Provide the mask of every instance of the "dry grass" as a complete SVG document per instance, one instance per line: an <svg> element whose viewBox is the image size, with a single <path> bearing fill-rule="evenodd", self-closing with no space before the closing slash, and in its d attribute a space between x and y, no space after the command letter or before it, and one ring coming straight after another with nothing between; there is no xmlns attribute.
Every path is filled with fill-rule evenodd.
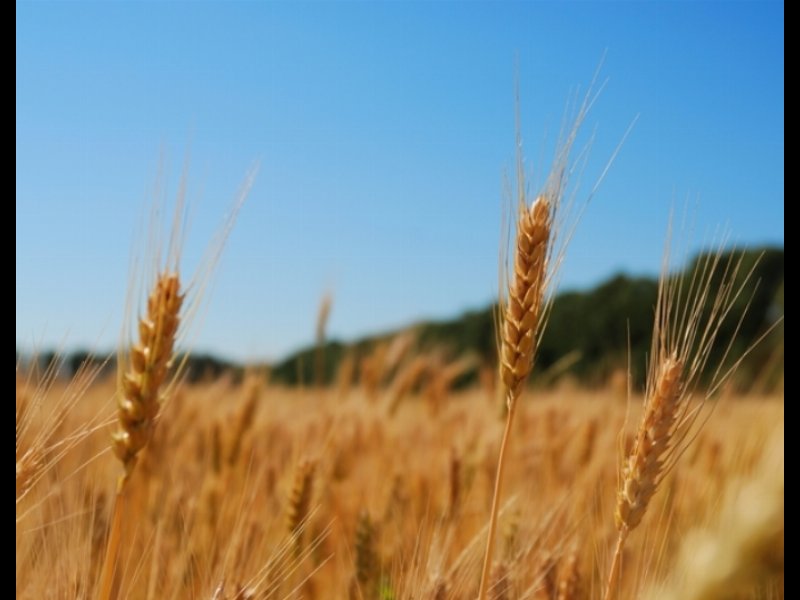
<svg viewBox="0 0 800 600"><path fill-rule="evenodd" d="M411 394L390 420L381 404L371 404L358 388L341 400L332 394L264 386L236 462L226 461L232 429L251 398L246 388L223 381L176 390L181 400L168 404L130 482L130 507L139 517L127 524L119 556L118 598L211 598L218 588L233 598L237 589L251 590L256 598L348 598L358 574L374 573L375 598L443 597L468 599L477 596L487 517L493 493L499 432L498 408L480 391L448 395L438 415L431 416L422 397ZM506 483L508 497L498 516L505 584L495 588L513 598L537 598L550 585L542 574L545 559L557 564L554 590L568 594L571 571L580 575L579 599L599 596L616 531L611 515L615 505L617 438L627 407L611 391L581 392L555 389L518 404L516 442L510 449ZM109 449L107 428L87 434L42 475L18 504L16 594L22 598L95 597L118 464ZM670 579L679 562L680 541L692 528L705 528L732 480L757 473L760 458L783 419L782 397L729 399L720 405L690 450L662 482L662 491L652 498L640 535L629 538L619 592L622 598L639 598L650 585ZM298 461L302 456L319 456L299 554L285 518L290 506ZM111 415L114 381L97 381L63 417L63 431L73 432L98 414ZM775 566L750 586L763 594L778 587L780 583ZM44 407L59 406L65 384L56 381L41 399ZM458 511L452 511L452 456L460 460ZM582 433L593 422L600 423L587 461ZM369 559L366 550L365 513L373 526ZM222 460L214 458L215 430L222 439ZM48 411L40 411L27 426L34 429Z"/></svg>

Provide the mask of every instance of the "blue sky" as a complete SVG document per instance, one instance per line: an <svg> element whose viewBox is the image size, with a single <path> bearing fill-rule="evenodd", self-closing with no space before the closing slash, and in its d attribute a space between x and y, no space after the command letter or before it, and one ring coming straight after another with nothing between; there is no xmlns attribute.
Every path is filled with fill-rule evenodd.
<svg viewBox="0 0 800 600"><path fill-rule="evenodd" d="M694 248L724 225L739 244L784 243L784 6L768 2L321 2L317 3L263 2L25 2L17 4L16 73L16 336L18 349L87 346L107 351L117 343L127 287L131 248L162 163L171 195L188 160L192 223L184 254L189 264L202 252L251 165L260 160L260 173L227 246L195 345L237 359L274 359L312 340L317 303L327 289L335 293L329 333L345 339L427 318L442 318L485 305L496 293L504 173L514 169L514 78L520 79L522 133L533 186L544 177L570 94L584 92L604 54L601 78L609 80L586 122L580 144L595 136L577 199L585 197L635 116L639 120L575 232L562 269L561 288L587 287L620 270L637 274L658 272L670 206L691 206Z"/></svg>

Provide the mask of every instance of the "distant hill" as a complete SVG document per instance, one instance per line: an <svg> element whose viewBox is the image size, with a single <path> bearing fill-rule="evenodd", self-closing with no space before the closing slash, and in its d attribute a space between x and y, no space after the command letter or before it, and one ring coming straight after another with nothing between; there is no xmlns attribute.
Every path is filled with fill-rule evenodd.
<svg viewBox="0 0 800 600"><path fill-rule="evenodd" d="M635 278L619 274L590 290L562 292L556 297L540 347L537 362L537 372L545 373L561 364L565 364L562 374L569 374L588 384L604 382L612 372L628 365L628 348L634 378L639 384L643 380L646 356L650 345L657 291L657 279L643 277ZM421 322L405 329L365 338L347 344L337 341L328 342L323 348L324 382L332 381L344 357L349 354L357 361L375 348L402 333L412 332L414 351L443 354L452 359L468 355L477 358L477 364L495 365L496 357L494 305L481 310L468 312L452 320ZM758 257L762 256L745 291L738 299L720 331L719 341L728 341L739 326L730 356L736 357L749 347L783 314L784 250L777 248L745 250L739 277L740 282L750 270ZM743 362L738 371L740 381L770 386L783 373L783 327L782 323ZM285 384L310 383L314 381L315 347L310 347L293 354L272 367L272 378ZM710 364L718 363L723 354L724 345L720 342ZM686 268L688 274L703 256L699 256ZM751 305L742 318L747 302Z"/></svg>

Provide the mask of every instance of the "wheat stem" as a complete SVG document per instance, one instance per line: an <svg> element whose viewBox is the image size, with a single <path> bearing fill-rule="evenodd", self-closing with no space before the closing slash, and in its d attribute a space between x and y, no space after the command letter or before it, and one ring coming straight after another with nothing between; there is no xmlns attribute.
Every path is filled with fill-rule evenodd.
<svg viewBox="0 0 800 600"><path fill-rule="evenodd" d="M478 600L486 600L488 588L491 572L492 557L494 549L497 524L503 477L506 462L505 458L515 411L515 403L510 401L498 459L498 466L495 480L488 532L488 539L483 564Z"/></svg>

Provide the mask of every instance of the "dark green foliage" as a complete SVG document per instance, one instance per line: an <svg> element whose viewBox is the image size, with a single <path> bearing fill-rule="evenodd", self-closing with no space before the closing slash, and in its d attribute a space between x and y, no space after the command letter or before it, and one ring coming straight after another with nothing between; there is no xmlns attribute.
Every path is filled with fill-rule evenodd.
<svg viewBox="0 0 800 600"><path fill-rule="evenodd" d="M657 281L641 278L633 279L620 274L589 292L570 292L562 294L555 300L547 327L540 345L537 365L540 370L546 370L560 358L576 350L580 358L569 371L583 380L591 382L604 379L615 369L627 364L629 339L632 358L643 357L649 347L653 323L654 309L657 297ZM635 359L632 364L634 378L638 379L642 375Z"/></svg>

